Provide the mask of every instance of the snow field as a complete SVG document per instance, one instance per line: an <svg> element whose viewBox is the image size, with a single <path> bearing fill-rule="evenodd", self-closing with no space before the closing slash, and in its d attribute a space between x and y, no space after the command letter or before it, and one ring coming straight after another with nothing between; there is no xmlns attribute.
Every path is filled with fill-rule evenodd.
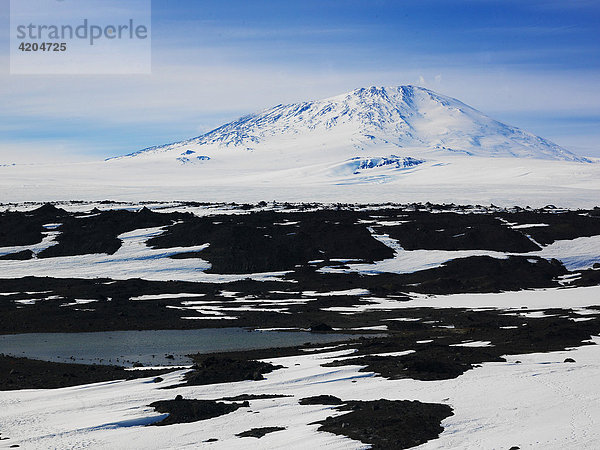
<svg viewBox="0 0 600 450"><path fill-rule="evenodd" d="M267 360L287 367L266 375L266 380L179 388L164 391L158 388L179 383L183 370L162 377L166 380L157 385L150 379L111 382L54 390L39 390L4 392L0 398L0 422L3 432L10 440L0 442L0 449L16 443L31 449L92 447L110 449L127 447L133 449L166 448L198 448L198 443L216 437L218 442L202 444L202 448L288 448L299 449L323 447L333 449L368 448L361 443L315 430L319 427L311 423L339 413L328 406L300 406L298 399L326 393L347 400L403 399L448 404L454 408L454 415L444 420L445 430L439 438L417 448L423 449L508 448L516 444L522 448L563 448L594 449L600 439L600 396L595 381L600 375L600 338L594 337L593 344L562 352L508 356L506 363L486 363L455 379L438 381L389 380L359 371L360 366L322 367L322 363L350 356L352 351L331 351ZM233 413L205 421L161 427L142 426L163 417L145 406L153 401L171 398L180 393L185 398L213 399L244 394L285 394L293 397L252 400L249 408L241 408ZM287 429L269 434L259 440L252 438L237 438L235 434L257 427L279 426ZM575 359L577 363L563 363L566 356Z"/></svg>

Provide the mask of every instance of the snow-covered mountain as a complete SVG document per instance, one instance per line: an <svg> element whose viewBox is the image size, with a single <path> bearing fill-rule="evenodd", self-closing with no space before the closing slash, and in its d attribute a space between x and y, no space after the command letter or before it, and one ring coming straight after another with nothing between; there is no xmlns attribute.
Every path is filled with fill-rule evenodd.
<svg viewBox="0 0 600 450"><path fill-rule="evenodd" d="M277 106L259 113L243 117L193 139L148 149L106 161L66 164L62 163L0 167L0 200L112 199L222 201L255 202L267 199L282 201L362 202L367 203L423 201L507 205L564 205L593 208L600 197L600 163L579 157L549 141L492 119L459 101L419 87L401 86L364 88L324 100Z"/></svg>
<svg viewBox="0 0 600 450"><path fill-rule="evenodd" d="M407 157L411 168L417 160L442 158L446 155L455 154L484 157L512 157L587 162L552 142L515 127L501 123L457 100L421 87L412 86L380 87L371 86L323 100L276 106L259 113L246 116L193 139L143 150L120 158L170 158L182 163L206 163L231 151L277 154L285 149L290 169L298 158L309 164L326 159L335 162L360 160L358 166L366 166L371 158L386 158L387 163L405 167Z"/></svg>

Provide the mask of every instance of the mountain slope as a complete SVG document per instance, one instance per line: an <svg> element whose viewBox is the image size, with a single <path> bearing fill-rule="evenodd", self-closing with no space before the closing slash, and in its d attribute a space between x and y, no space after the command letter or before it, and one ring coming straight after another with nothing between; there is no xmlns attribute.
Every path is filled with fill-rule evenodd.
<svg viewBox="0 0 600 450"><path fill-rule="evenodd" d="M229 150L271 153L285 150L290 168L298 157L304 156L308 163L330 159L331 163L360 158L387 157L399 162L407 157L418 159L440 159L445 155L458 154L483 157L514 157L587 162L581 158L545 139L495 120L459 101L424 88L412 86L361 88L345 94L318 101L276 106L259 113L246 116L193 139L143 150L121 158L172 158L182 163L205 163Z"/></svg>

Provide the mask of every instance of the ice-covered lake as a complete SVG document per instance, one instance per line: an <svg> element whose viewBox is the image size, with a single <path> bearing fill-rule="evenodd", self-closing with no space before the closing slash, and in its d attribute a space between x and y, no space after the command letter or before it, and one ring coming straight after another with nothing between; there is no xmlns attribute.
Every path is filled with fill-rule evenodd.
<svg viewBox="0 0 600 450"><path fill-rule="evenodd" d="M190 364L191 360L184 355L195 353L206 353L258 349L262 348L294 346L306 343L325 343L355 338L359 336L347 334L322 334L306 332L248 330L243 328L215 328L217 329L120 331L75 333L34 333L7 335L0 335L0 352L9 355L58 362L113 364L129 366L136 362L149 366Z"/></svg>

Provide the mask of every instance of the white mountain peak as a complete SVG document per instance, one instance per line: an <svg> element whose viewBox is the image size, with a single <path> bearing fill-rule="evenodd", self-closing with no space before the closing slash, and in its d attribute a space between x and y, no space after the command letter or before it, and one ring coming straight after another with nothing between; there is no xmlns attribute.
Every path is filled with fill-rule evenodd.
<svg viewBox="0 0 600 450"><path fill-rule="evenodd" d="M182 162L190 161L189 155L198 153L202 161L207 161L219 150L231 149L257 151L273 151L284 149L290 152L289 157L294 158L297 152L309 152L317 146L323 153L332 147L339 149L345 146L347 158L398 155L416 157L427 155L457 154L488 157L516 157L578 161L587 161L545 139L495 120L456 99L442 95L421 87L404 86L360 88L344 94L321 100L274 106L261 112L242 117L196 138L172 144L147 149L126 156L174 155Z"/></svg>

